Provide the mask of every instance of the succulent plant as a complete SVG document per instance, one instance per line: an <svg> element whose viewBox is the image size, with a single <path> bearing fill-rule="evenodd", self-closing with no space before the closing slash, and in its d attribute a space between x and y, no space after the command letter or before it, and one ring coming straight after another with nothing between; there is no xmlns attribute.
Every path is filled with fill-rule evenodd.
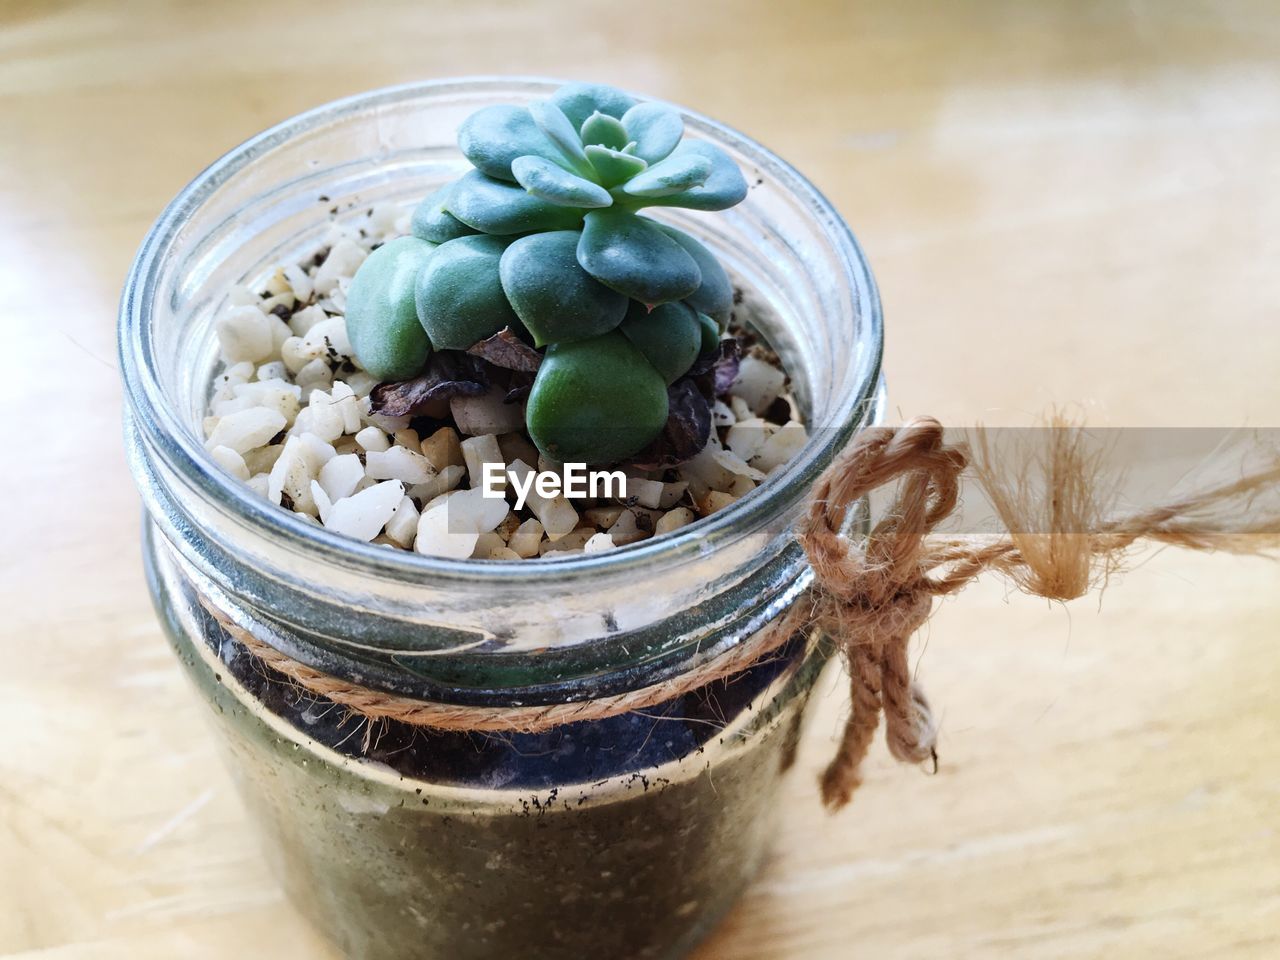
<svg viewBox="0 0 1280 960"><path fill-rule="evenodd" d="M731 157L711 143L683 139L683 120L672 107L639 101L612 87L581 83L563 86L549 98L521 106L488 106L471 115L458 129L459 146L474 168L423 201L412 216L412 235L378 249L360 269L349 290L347 322L352 343L363 366L382 379L407 379L423 368L430 350L465 350L507 328L546 354L528 396L525 419L531 437L543 453L559 461L613 462L636 454L660 433L667 418L667 388L717 345L732 308L732 285L714 255L694 237L639 213L645 207L675 206L714 212L742 201L747 185ZM414 315L427 343L411 329Z"/></svg>

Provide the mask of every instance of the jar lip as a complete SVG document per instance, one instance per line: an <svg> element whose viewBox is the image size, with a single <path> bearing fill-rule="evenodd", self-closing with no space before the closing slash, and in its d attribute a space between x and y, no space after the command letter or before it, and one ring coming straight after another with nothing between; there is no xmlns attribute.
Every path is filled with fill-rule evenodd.
<svg viewBox="0 0 1280 960"><path fill-rule="evenodd" d="M237 516L278 542L374 576L405 581L466 582L470 585L583 579L607 573L611 576L707 554L744 536L792 507L807 491L871 409L878 389L883 343L883 318L878 290L864 254L852 231L828 200L805 176L764 146L724 124L672 103L696 132L712 136L749 156L757 168L804 202L838 256L846 286L866 296L860 305L863 337L855 357L857 388L842 399L830 419L837 427L814 432L791 463L732 506L670 534L604 552L543 559L539 561L455 560L380 547L335 534L278 508L218 467L166 399L156 368L147 321L158 278L175 235L214 190L272 148L319 125L384 105L427 95L439 98L487 90L544 94L567 82L543 77L480 75L387 86L326 103L280 122L235 147L203 170L170 202L144 238L126 281L119 310L118 347L126 395L141 433L165 462L199 491L232 508Z"/></svg>

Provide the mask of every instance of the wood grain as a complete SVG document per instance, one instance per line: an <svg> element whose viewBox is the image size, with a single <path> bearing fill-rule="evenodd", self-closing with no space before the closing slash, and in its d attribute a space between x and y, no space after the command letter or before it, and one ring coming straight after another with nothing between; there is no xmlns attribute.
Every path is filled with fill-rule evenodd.
<svg viewBox="0 0 1280 960"><path fill-rule="evenodd" d="M757 136L811 175L849 219L872 258L886 301L892 406L958 423L1024 423L1049 402L1078 401L1094 422L1115 425L1275 425L1280 417L1280 56L1280 11L1273 2L859 2L441 3L103 3L5 0L0 9L0 315L8 340L3 427L0 727L0 954L42 960L330 956L280 899L213 751L211 736L156 628L140 576L137 501L122 458L113 338L115 300L134 249L163 204L205 163L273 121L342 94L420 77L502 72L603 79L695 106ZM1163 553L1146 558L1104 597L1053 608L983 583L942 606L921 646L920 671L945 719L938 777L894 766L877 746L868 785L842 817L822 814L812 787L844 709L834 674L813 719L768 869L697 960L984 957L1274 957L1280 954L1279 576L1267 562Z"/></svg>

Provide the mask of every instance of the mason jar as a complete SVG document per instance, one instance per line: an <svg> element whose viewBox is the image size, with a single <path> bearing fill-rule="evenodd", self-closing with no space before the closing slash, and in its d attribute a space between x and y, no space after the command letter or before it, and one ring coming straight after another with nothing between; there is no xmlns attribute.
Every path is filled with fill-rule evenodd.
<svg viewBox="0 0 1280 960"><path fill-rule="evenodd" d="M245 634L337 680L402 697L481 710L590 701L679 679L768 629L808 588L812 575L791 531L812 482L878 407L882 330L876 287L853 235L825 198L795 170L750 138L684 110L687 134L717 143L739 163L752 187L742 205L716 215L665 208L659 214L713 248L738 287L766 308L755 313L789 373L811 437L792 462L731 507L671 534L607 552L520 562L451 560L393 550L337 536L270 503L219 469L202 447L201 424L218 363L213 321L236 286L261 282L278 263L299 261L319 248L330 221L381 203L409 206L467 168L453 138L459 122L479 107L546 96L558 85L551 81L488 78L416 84L375 91L317 108L256 136L206 169L169 205L144 241L124 290L119 321L127 450L145 504L144 557L160 622L219 731L231 771L291 901L348 957L376 960L465 960L519 955L548 960L667 958L684 954L731 905L758 867L779 811L779 785L794 755L806 701L832 648L823 637L805 629L744 670L637 711L531 733L452 731L363 718L303 690L264 665L240 642Z"/></svg>

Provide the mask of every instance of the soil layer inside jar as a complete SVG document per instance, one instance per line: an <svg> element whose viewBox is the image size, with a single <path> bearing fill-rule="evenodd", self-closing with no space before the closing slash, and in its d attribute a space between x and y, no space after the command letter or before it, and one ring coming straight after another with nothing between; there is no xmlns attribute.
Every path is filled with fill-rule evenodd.
<svg viewBox="0 0 1280 960"><path fill-rule="evenodd" d="M266 666L211 620L209 626L217 654L240 684L267 709L318 742L346 756L384 764L402 776L439 783L478 786L488 789L519 788L540 789L587 783L621 775L634 775L644 790L651 785L643 772L703 751L793 665L805 646L805 636L798 634L771 655L746 670L640 712L564 725L543 733L481 733L435 730L391 720L368 720L327 699L314 695Z"/></svg>
<svg viewBox="0 0 1280 960"><path fill-rule="evenodd" d="M267 671L210 618L202 617L200 639L171 634L182 660L229 726L232 764L245 799L265 829L268 854L295 904L349 956L372 960L472 960L516 955L558 960L597 955L621 959L679 957L727 910L755 872L771 833L779 781L795 755L801 710L826 655L797 637L773 657L739 675L640 715L571 725L550 735L497 737L388 729L365 740L364 729ZM265 709L306 736L286 737L262 716ZM309 748L307 738L318 739L355 764ZM733 743L725 744L725 722L734 726ZM191 643L209 647L201 656Z"/></svg>

